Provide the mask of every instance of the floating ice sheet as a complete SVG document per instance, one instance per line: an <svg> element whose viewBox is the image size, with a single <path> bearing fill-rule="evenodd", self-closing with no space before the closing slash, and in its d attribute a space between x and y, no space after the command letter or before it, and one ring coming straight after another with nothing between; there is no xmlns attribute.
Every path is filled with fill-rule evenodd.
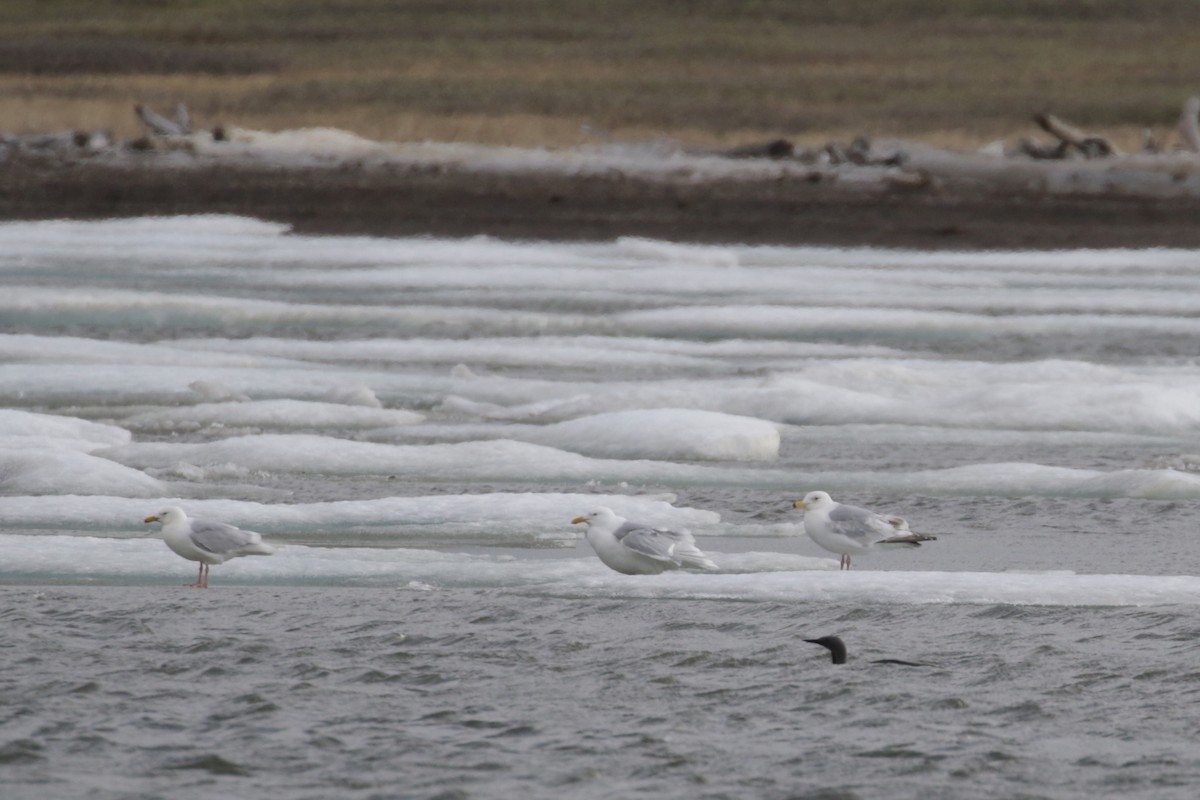
<svg viewBox="0 0 1200 800"><path fill-rule="evenodd" d="M578 541L569 519L599 503L709 537L799 537L801 516L776 507L815 487L841 495L896 495L911 510L914 499L954 496L934 532L967 533L975 519L988 530L1044 532L1119 559L1135 529L1140 553L1180 553L1179 532L1142 529L1157 504L1125 500L1122 530L1105 530L1104 505L1077 498L1198 499L1200 482L1188 453L1200 452L1200 273L1191 252L934 253L812 248L681 245L630 238L612 242L558 243L299 236L280 225L230 216L97 222L0 223L0 318L0 404L30 411L0 415L0 519L7 532L146 534L139 520L169 502L300 544L541 547ZM792 569L801 581L771 575L753 586L725 573L698 588L677 576L679 595L806 598L884 596L920 602L942 597L1050 597L1001 578L921 583L921 578L823 584L829 558L810 566L773 554L735 553L719 560L728 571ZM573 560L560 547L530 554L563 572L553 591L594 596L631 591L581 547ZM381 579L451 586L463 564L481 564L519 586L542 567L412 553L403 563L442 563L424 573L381 571ZM485 169L542 157L562 168L587 158L436 147L399 157L449 156ZM671 154L610 151L587 156L706 170ZM1067 578L1064 597L1125 600L1124 589ZM973 501L1004 516L1010 496L1059 499L1024 502L1021 523L973 517ZM688 510L622 496L687 487ZM975 568L1010 539L943 561ZM333 567L303 566L319 581L359 581ZM288 555L236 569L292 569ZM362 144L328 135L331 150ZM331 503L295 503L314 491ZM1040 549L1019 563L1044 563ZM158 543L155 558L177 560Z"/></svg>
<svg viewBox="0 0 1200 800"><path fill-rule="evenodd" d="M699 534L729 532L716 512L672 506L672 495L530 493L526 492L393 497L313 503L264 503L224 499L97 497L0 497L0 517L8 530L93 532L145 534L152 530L141 520L168 505L180 505L190 516L221 521L258 531L274 541L319 541L326 544L400 541L413 539L469 541L498 545L520 546L574 542L584 534L580 526L572 526L571 520L599 506L607 506L622 515L662 527L690 529ZM753 528L753 533L762 535L765 525ZM776 535L791 526L776 526Z"/></svg>
<svg viewBox="0 0 1200 800"><path fill-rule="evenodd" d="M466 428L480 438L510 438L600 458L643 458L677 461L775 461L779 455L780 437L778 426L767 421L713 412L682 409L658 409L654 410L633 410L588 416L543 426L510 424L488 428L477 426Z"/></svg>
<svg viewBox="0 0 1200 800"><path fill-rule="evenodd" d="M700 574L676 572L653 576L625 576L612 572L591 555L531 559L402 548L313 548L292 544L271 556L238 558L212 569L212 591L220 591L223 585L360 585L432 591L462 588L495 588L535 595L611 599L634 598L695 601L726 600L796 604L830 602L849 607L874 604L945 603L1090 606L1200 605L1200 578L1190 576L1082 575L1067 573L892 572L833 571L828 560L766 554L711 554L720 564L736 571ZM162 542L155 539L111 539L88 536L0 536L0 545L7 557L0 565L0 580L55 583L158 584L185 583L195 573L192 565L172 554ZM776 569L755 571L768 564Z"/></svg>
<svg viewBox="0 0 1200 800"><path fill-rule="evenodd" d="M36 413L13 409L0 409L0 436L7 437L13 445L29 444L33 437L77 443L80 448L94 449L98 447L126 444L132 439L129 431L120 427L93 422L73 417ZM30 438L30 442L21 441Z"/></svg>
<svg viewBox="0 0 1200 800"><path fill-rule="evenodd" d="M0 494L35 495L85 494L104 495L119 495L129 497L158 497L166 492L166 484L137 469L121 465L110 460L67 448L51 447L0 447ZM56 501L47 497L42 502L52 504Z"/></svg>
<svg viewBox="0 0 1200 800"><path fill-rule="evenodd" d="M160 432L173 431L189 431L212 426L277 430L322 428L327 429L364 429L417 424L425 418L421 415L407 410L370 408L362 406L299 400L280 399L248 402L208 403L185 407L148 411L122 419L122 424L131 430Z"/></svg>
<svg viewBox="0 0 1200 800"><path fill-rule="evenodd" d="M263 472L339 475L392 475L400 478L442 482L585 484L594 482L643 486L709 486L766 489L796 492L802 487L820 486L830 491L849 489L897 493L1023 496L1135 497L1161 499L1200 499L1200 475L1166 469L1131 469L1108 472L1025 463L985 463L943 469L900 472L812 472L768 468L706 465L649 460L624 460L592 458L544 446L506 440L427 445L394 445L351 441L305 434L265 434L235 437L206 443L143 443L101 450L99 454L131 467L143 469L165 469L181 463L196 465L232 465Z"/></svg>

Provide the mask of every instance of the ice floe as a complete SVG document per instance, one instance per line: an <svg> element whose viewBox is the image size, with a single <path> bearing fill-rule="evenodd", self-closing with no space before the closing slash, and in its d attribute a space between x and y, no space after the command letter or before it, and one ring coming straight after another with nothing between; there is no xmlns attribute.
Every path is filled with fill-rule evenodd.
<svg viewBox="0 0 1200 800"><path fill-rule="evenodd" d="M935 573L829 574L830 559L800 556L802 524L785 504L815 488L943 512L945 563L985 568L1014 539L1107 537L1097 552L1123 553L1121 535L1137 530L1140 552L1182 553L1178 530L1144 530L1142 521L1177 502L1200 499L1200 477L1189 454L1200 451L1200 282L1195 253L1176 250L968 253L680 244L633 238L583 243L302 236L276 223L224 216L83 222L0 222L0 405L0 517L12 566L0 564L4 580L165 582L178 564L138 521L167 502L260 531L289 544L279 557L229 566L225 576L244 582L490 587L583 596L854 602L1193 603L1193 583L1122 575ZM633 584L609 573L578 542L569 520L599 504L652 523L692 528L722 565L723 573ZM451 158L487 170L539 158L559 169L590 169L603 162L708 173L716 163L641 152L551 154L433 146L378 154L374 144L313 132L328 150L363 148L367 158ZM285 151L297 142L250 136L234 146L259 153ZM1102 531L1109 501L1125 510L1129 531ZM1004 541L966 547L977 526ZM1005 518L1010 498L1023 498L1020 524ZM1190 570L1186 558L1171 558L1171 571ZM534 554L514 558L483 546ZM1002 519L973 517L977 505Z"/></svg>
<svg viewBox="0 0 1200 800"><path fill-rule="evenodd" d="M424 419L423 415L407 410L374 408L358 405L283 399L246 402L212 403L143 412L120 420L123 426L135 431L190 431L212 426L277 430L302 429L362 429L416 424Z"/></svg>
<svg viewBox="0 0 1200 800"><path fill-rule="evenodd" d="M237 559L221 566L213 585L218 592L222 585L308 585L418 587L422 589L491 588L544 596L619 599L729 600L791 604L832 603L847 605L949 603L1084 606L1200 605L1200 578L1189 576L1156 576L1117 574L933 572L838 572L817 559L775 558L776 571L753 571L758 554L713 554L741 571L710 574L670 573L654 576L625 576L614 573L593 557L569 557L529 560L500 555L457 553L406 548L314 548L292 544L266 559ZM130 584L182 584L191 574L156 536L136 539L52 535L32 536L0 535L6 558L0 565L0 581Z"/></svg>

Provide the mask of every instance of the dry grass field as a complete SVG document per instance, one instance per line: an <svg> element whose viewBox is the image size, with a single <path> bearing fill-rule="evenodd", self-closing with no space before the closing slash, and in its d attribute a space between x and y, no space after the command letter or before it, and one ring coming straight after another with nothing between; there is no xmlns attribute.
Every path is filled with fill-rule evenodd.
<svg viewBox="0 0 1200 800"><path fill-rule="evenodd" d="M270 129L330 125L385 140L439 139L526 145L568 145L607 136L625 139L666 136L691 144L721 144L782 135L804 144L858 135L911 137L958 147L1032 133L1031 114L1046 110L1126 143L1148 128L1162 135L1174 127L1184 98L1200 91L1200 64L1195 57L1200 5L1193 0L578 0L6 0L0 6L0 133L105 128L125 137L139 132L131 108L137 101L167 112L182 100L199 126L221 124Z"/></svg>

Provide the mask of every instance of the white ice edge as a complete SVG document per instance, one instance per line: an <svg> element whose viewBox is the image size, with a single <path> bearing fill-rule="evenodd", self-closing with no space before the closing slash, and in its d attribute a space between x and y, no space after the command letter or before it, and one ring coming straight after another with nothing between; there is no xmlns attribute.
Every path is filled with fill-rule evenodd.
<svg viewBox="0 0 1200 800"><path fill-rule="evenodd" d="M1080 248L1054 251L1000 250L981 252L930 252L870 247L787 246L720 244L684 244L629 236L598 243L557 243L505 241L483 236L455 239L433 239L425 237L309 236L292 234L286 224L230 215L203 214L95 220L0 221L0 262L19 267L30 257L57 252L102 263L110 271L139 270L141 259L157 261L169 256L195 266L222 264L253 252L266 257L268 265L285 261L293 266L331 261L368 267L430 264L456 266L472 261L503 266L579 267L617 262L626 267L692 264L723 267L788 266L797 263L840 268L873 268L892 273L902 270L936 270L955 273L972 268L989 273L1016 270L1044 276L1084 275L1089 280L1159 272L1194 274L1195 250L1166 248Z"/></svg>
<svg viewBox="0 0 1200 800"><path fill-rule="evenodd" d="M518 481L540 483L600 483L645 486L714 486L769 489L803 494L801 488L819 486L831 491L844 489L991 496L1067 496L1184 499L1200 497L1200 475L1168 468L1103 471L1025 463L984 463L942 469L905 472L808 472L771 468L713 466L644 459L626 460L593 458L540 445L504 440L424 445L390 445L303 434L269 434L231 438L202 444L146 443L98 450L96 454L136 469L177 470L181 464L209 467L235 466L244 470L339 475L393 475L403 478L432 481Z"/></svg>
<svg viewBox="0 0 1200 800"><path fill-rule="evenodd" d="M941 604L948 603L1079 606L1200 605L1200 577L1053 573L915 572L835 571L828 560L773 554L712 554L728 567L752 570L733 573L667 573L656 576L623 576L608 570L592 556L530 559L399 548L314 548L292 545L271 556L238 558L213 569L213 591L221 591L221 585L356 585L419 589L502 589L531 594L594 599L738 600L751 602L869 604ZM0 583L109 584L181 584L192 578L193 565L175 556L157 539L112 539L82 536L0 536L0 547L7 555L0 569ZM778 571L754 571L773 563Z"/></svg>
<svg viewBox="0 0 1200 800"><path fill-rule="evenodd" d="M1168 466L1104 471L1016 462L981 463L941 469L905 471L807 471L769 467L712 465L649 459L594 458L547 446L501 439L442 444L384 444L308 434L265 434L231 437L204 443L156 442L97 448L83 453L75 440L0 439L0 493L15 495L85 495L154 498L189 493L207 482L235 480L248 485L267 475L297 474L440 482L629 487L633 493L683 487L714 487L771 490L793 499L816 487L833 492L880 492L902 494L1081 497L1180 500L1200 498L1200 474L1174 467L1194 467L1194 457L1180 452ZM660 456L678 455L667 451L659 440Z"/></svg>
<svg viewBox="0 0 1200 800"><path fill-rule="evenodd" d="M688 529L701 534L725 533L717 512L672 505L673 495L629 495L526 492L413 496L311 503L273 504L231 499L141 498L90 496L24 496L0 497L0 519L7 530L97 532L147 534L158 530L141 521L169 505L180 505L193 517L222 521L282 539L319 537L332 541L345 534L384 536L416 531L428 536L440 533L469 534L497 541L518 543L532 539L572 541L582 536L581 526L572 526L571 520L599 506L608 506L621 515L657 526ZM802 527L756 525L755 532L799 533Z"/></svg>
<svg viewBox="0 0 1200 800"><path fill-rule="evenodd" d="M849 334L936 339L948 336L1057 335L1110 331L1132 331L1167 334L1196 334L1200 323L1195 317L1200 305L1179 300L1179 289L1147 294L1121 302L1110 296L1120 289L1094 294L1084 304L1076 290L1066 288L1060 301L1037 306L1013 296L1006 314L987 313L995 306L981 306L978 310L944 311L944 296L936 307L896 308L888 305L905 291L883 286L875 297L865 293L828 296L829 306L800 305L804 299L800 294L791 303L779 293L726 298L727 304L715 306L666 295L664 308L620 310L602 316L586 308L577 312L487 308L485 289L456 307L407 305L396 307L358 303L345 305L122 289L56 290L13 283L0 298L0 312L30 328L83 321L93 324L162 326L166 313L179 330L230 325L376 324L416 336L471 327L485 335L586 333L644 337L773 338ZM956 298L955 306L969 309L972 303Z"/></svg>
<svg viewBox="0 0 1200 800"><path fill-rule="evenodd" d="M711 412L799 425L885 424L976 429L1155 435L1200 435L1200 369L1184 363L1168 369L1096 365L1075 361L1051 360L1013 364L968 363L927 359L886 359L859 357L814 362L757 376L639 378L627 373L604 382L567 377L528 377L482 374L467 366L399 372L394 368L318 363L281 367L72 363L0 363L0 401L11 404L55 406L194 405L204 398L188 387L199 382L227 387L229 391L258 401L327 402L332 394L354 386L370 392L389 410L424 410L490 421L561 422L603 413L678 409ZM231 406L214 410L212 421L239 424L235 416L252 413ZM276 416L303 425L302 405L295 412ZM385 409L377 409L378 428L388 425ZM348 427L360 427L368 422L350 421L351 411L345 411ZM319 406L308 406L308 416L318 420Z"/></svg>

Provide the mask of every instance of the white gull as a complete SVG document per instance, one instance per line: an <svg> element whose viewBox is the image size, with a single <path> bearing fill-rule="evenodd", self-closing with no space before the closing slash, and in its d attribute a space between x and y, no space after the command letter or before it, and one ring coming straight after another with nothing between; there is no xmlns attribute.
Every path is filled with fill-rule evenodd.
<svg viewBox="0 0 1200 800"><path fill-rule="evenodd" d="M146 523L160 522L164 541L172 551L186 559L200 562L197 581L192 586L199 588L208 588L208 572L211 565L220 564L231 558L248 555L271 555L276 550L262 541L260 534L223 523L188 518L182 509L172 506L144 519Z"/></svg>
<svg viewBox="0 0 1200 800"><path fill-rule="evenodd" d="M841 556L841 569L850 570L851 556L866 553L878 546L903 546L918 547L922 541L936 540L936 536L912 532L904 519L896 516L885 516L860 507L838 503L825 491L813 491L792 505L796 508L805 509L804 524L807 533L817 545Z"/></svg>
<svg viewBox="0 0 1200 800"><path fill-rule="evenodd" d="M626 520L604 506L572 520L572 524L587 523L586 538L603 563L618 572L626 574L657 574L669 570L688 568L714 570L719 568L707 555L697 548L691 532L659 529Z"/></svg>

